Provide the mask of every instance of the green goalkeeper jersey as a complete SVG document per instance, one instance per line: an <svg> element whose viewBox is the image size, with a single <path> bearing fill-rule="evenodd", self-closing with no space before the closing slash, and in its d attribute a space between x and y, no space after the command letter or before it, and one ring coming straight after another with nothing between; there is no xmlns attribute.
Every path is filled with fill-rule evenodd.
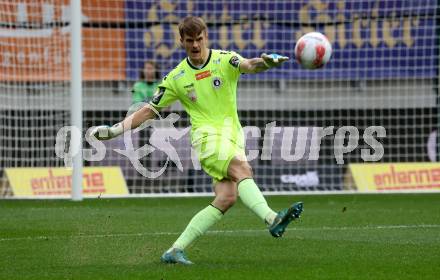
<svg viewBox="0 0 440 280"><path fill-rule="evenodd" d="M167 107L177 100L180 101L187 113L189 114L192 127L192 142L194 143L204 137L211 135L221 135L225 136L229 139L236 141L242 136L242 129L238 118L236 96L237 84L240 76L239 65L243 58L235 52L216 50L210 50L208 59L202 67L198 68L192 65L188 58L181 61L162 81L158 86L158 89L150 104L157 108L162 108ZM225 133L225 129L230 129L230 131Z"/></svg>

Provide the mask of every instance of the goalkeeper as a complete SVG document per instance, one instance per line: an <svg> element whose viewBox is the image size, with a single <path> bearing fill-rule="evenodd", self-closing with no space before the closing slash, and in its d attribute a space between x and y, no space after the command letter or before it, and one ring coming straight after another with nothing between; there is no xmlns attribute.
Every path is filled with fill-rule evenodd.
<svg viewBox="0 0 440 280"><path fill-rule="evenodd" d="M209 49L207 26L200 17L188 16L179 25L180 41L188 57L183 60L162 80L152 101L121 122L111 127L105 126L95 127L92 133L98 140L106 140L121 135L125 131L136 128L146 121L156 116L152 108L160 110L179 100L190 117L192 126L191 137L192 145L198 153L202 168L213 178L215 197L211 204L196 214L191 220L183 232L169 249L162 255L161 260L166 263L193 264L184 254L184 249L220 220L228 209L233 206L238 196L247 207L266 223L272 236L281 237L289 223L300 216L303 204L299 202L277 213L271 209L254 181L251 168L245 157L242 128L238 118L236 100L237 81L242 73L258 73L279 66L289 58L274 54L262 54L260 58L245 59L234 52ZM229 130L226 134L224 127L227 122ZM211 128L204 131L204 127Z"/></svg>

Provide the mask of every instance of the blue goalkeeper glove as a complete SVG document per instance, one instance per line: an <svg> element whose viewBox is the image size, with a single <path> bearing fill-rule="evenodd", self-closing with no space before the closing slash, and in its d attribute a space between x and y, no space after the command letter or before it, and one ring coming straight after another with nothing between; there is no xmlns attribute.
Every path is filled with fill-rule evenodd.
<svg viewBox="0 0 440 280"><path fill-rule="evenodd" d="M289 57L284 56L273 53L274 54L269 54L263 53L261 56L262 60L263 58L263 62L269 70L269 68L272 68L280 66L282 63L290 59L289 58Z"/></svg>

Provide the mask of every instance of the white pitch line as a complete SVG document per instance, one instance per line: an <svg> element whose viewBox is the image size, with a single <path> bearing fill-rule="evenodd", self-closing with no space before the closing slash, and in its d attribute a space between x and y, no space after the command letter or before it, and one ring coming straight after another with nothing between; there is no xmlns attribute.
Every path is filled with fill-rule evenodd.
<svg viewBox="0 0 440 280"><path fill-rule="evenodd" d="M59 236L34 236L22 237L0 238L0 242L31 240L51 240L58 239L81 238L103 238L126 237L160 236L163 235L178 235L182 232L146 232L144 233L126 233L104 234L86 234ZM357 227L330 227L326 226L322 227L310 227L302 228L300 227L287 229L290 231L329 231L372 230L395 229L421 229L440 228L440 224L422 224L420 225L373 225ZM267 229L245 229L241 230L216 230L208 231L207 234L232 234L255 233L267 232Z"/></svg>

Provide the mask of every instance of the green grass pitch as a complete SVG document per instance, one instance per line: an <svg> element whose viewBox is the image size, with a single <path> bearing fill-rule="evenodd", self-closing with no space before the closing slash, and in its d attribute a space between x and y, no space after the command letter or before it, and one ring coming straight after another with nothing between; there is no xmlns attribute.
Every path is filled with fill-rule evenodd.
<svg viewBox="0 0 440 280"><path fill-rule="evenodd" d="M224 219L186 251L188 256L196 264L190 267L162 264L159 260L160 254L169 247L196 212L210 202L212 198L160 198L98 199L79 202L57 200L41 201L0 200L0 279L241 279L440 279L440 194L382 194L384 195L270 196L266 198L273 209L278 210L298 200L304 201L305 210L300 221L292 224L282 238L275 239L271 237L260 220L239 202L225 215Z"/></svg>

